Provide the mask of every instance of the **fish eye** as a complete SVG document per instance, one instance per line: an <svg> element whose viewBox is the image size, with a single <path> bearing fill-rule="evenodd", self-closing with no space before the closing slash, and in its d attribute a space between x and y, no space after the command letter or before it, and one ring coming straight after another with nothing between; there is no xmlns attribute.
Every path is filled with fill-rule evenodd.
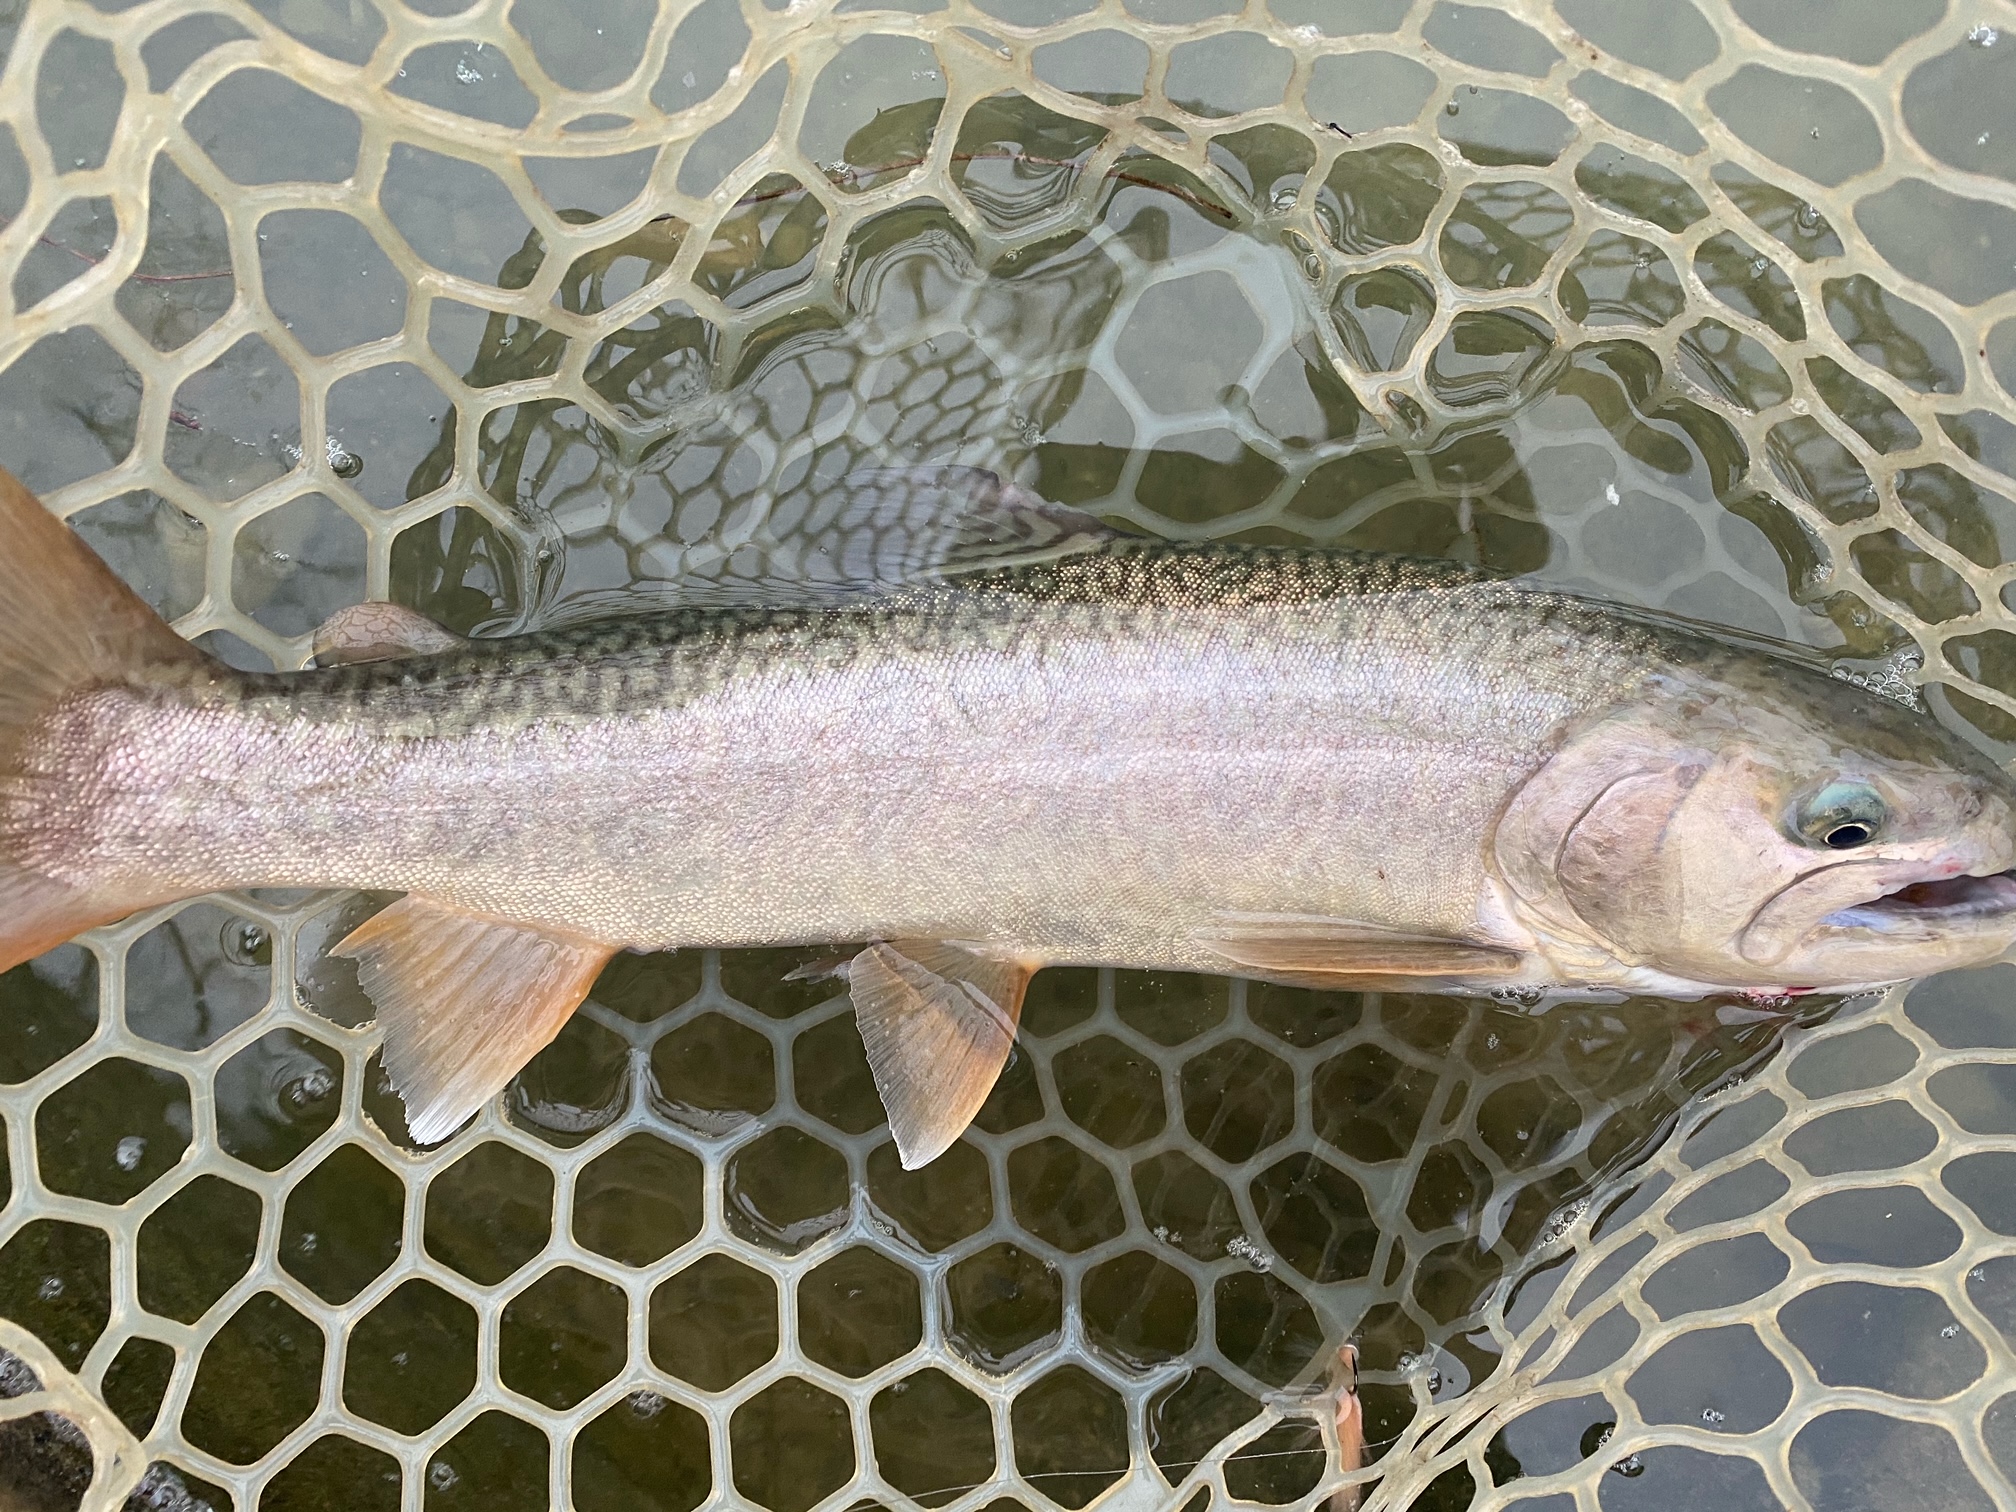
<svg viewBox="0 0 2016 1512"><path fill-rule="evenodd" d="M1798 802L1793 818L1797 833L1806 843L1840 851L1857 848L1875 839L1889 816L1885 800L1867 783L1838 779Z"/></svg>

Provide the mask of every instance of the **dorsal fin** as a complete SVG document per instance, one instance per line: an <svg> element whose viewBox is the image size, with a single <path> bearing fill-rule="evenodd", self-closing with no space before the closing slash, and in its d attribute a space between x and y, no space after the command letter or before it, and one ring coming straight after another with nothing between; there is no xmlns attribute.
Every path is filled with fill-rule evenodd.
<svg viewBox="0 0 2016 1512"><path fill-rule="evenodd" d="M979 467L936 465L858 471L824 487L809 484L779 500L753 537L711 564L697 563L675 591L681 601L704 603L813 603L842 601L975 570L1045 560L1094 549L1123 534L1088 513L1047 501Z"/></svg>
<svg viewBox="0 0 2016 1512"><path fill-rule="evenodd" d="M326 667L450 651L469 642L413 609L386 602L368 602L350 606L331 615L314 633L312 648L316 666Z"/></svg>

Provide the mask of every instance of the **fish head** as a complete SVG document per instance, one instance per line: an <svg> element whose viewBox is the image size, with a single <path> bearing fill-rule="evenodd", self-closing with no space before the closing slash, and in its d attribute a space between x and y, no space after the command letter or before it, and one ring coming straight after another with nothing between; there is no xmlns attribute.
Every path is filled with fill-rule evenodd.
<svg viewBox="0 0 2016 1512"><path fill-rule="evenodd" d="M1922 714L1805 667L1740 662L1710 675L1675 672L1657 677L1643 701L1612 712L1569 738L1509 805L1494 835L1494 859L1529 924L1566 959L1601 957L1703 987L1779 992L1871 986L1995 960L2016 943L2016 784L1973 748Z"/></svg>

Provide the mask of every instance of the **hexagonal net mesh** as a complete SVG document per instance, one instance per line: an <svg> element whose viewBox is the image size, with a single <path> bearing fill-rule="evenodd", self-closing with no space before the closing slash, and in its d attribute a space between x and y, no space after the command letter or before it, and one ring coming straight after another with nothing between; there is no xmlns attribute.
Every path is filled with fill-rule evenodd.
<svg viewBox="0 0 2016 1512"><path fill-rule="evenodd" d="M1437 0L606 0L562 6L498 0L0 0L0 259L14 314L0 331L0 455L184 632L234 664L301 666L314 624L344 604L388 596L479 634L626 607L788 537L802 500L858 465L959 461L1165 535L1326 541L1465 558L1812 644L1996 744L2016 738L2016 639L2002 595L2016 549L2016 189L2016 13L1989 0L1518 0L1487 8ZM53 952L0 982L0 1503L171 1508L1186 1507L1992 1507L2016 1502L2016 1056L2007 967L1846 1005L1476 1003L1087 970L1039 975L1010 1070L965 1141L918 1174L898 1169L845 1001L782 981L791 953L618 957L567 1030L474 1125L417 1149L378 1066L369 1005L327 947L382 898L258 893L157 910Z"/></svg>

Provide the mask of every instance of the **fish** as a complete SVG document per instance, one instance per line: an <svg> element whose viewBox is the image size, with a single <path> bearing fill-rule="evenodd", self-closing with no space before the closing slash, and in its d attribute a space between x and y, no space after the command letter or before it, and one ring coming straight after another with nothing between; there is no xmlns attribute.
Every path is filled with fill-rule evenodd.
<svg viewBox="0 0 2016 1512"><path fill-rule="evenodd" d="M182 639L13 478L0 492L0 969L138 910L213 891L264 887L384 890L404 894L338 943L378 1012L387 1069L422 1144L446 1139L552 1039L617 951L760 946L846 947L817 969L844 980L902 1165L918 1168L957 1141L1009 1057L1030 975L1060 964L1214 972L1300 986L1506 995L1550 991L1678 997L1853 991L2001 958L2016 940L2016 833L2009 776L1923 712L1836 677L1813 655L1446 562L1310 547L1164 541L1130 534L973 468L880 469L843 479L766 541L652 612L472 640L389 603L353 607L318 632L314 668L270 674L230 670Z"/></svg>

